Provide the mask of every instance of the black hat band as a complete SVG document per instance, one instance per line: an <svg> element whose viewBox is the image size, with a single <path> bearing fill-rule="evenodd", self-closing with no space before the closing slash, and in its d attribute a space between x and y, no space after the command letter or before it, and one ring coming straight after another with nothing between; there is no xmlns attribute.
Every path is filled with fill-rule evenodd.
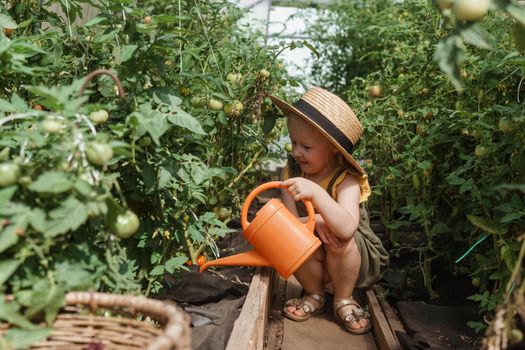
<svg viewBox="0 0 525 350"><path fill-rule="evenodd" d="M327 118L314 107L306 101L300 99L292 105L294 107L323 129L327 133L346 151L350 154L352 154L353 148L353 144L350 139Z"/></svg>

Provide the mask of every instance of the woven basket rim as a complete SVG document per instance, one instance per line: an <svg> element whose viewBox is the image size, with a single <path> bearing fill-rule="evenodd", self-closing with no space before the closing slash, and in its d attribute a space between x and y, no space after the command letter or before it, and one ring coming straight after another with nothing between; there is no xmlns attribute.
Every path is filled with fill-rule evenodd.
<svg viewBox="0 0 525 350"><path fill-rule="evenodd" d="M65 304L54 323L54 330L46 339L32 345L29 349L50 349L81 348L79 344L86 344L86 341L99 341L103 344L112 344L104 349L127 349L126 342L135 343L140 348L150 350L191 349L190 318L186 313L178 308L174 302L168 302L135 295L124 295L96 292L67 292L65 298ZM156 327L153 323L146 320L137 320L132 316L139 313L160 323L164 327ZM96 310L110 310L120 310L113 316L105 316L95 315ZM73 308L80 306L86 307L91 311L85 314L78 313L81 309ZM115 334L119 335L118 345L111 341L110 338L116 339ZM96 338L92 335L96 333ZM68 331L64 331L67 327Z"/></svg>

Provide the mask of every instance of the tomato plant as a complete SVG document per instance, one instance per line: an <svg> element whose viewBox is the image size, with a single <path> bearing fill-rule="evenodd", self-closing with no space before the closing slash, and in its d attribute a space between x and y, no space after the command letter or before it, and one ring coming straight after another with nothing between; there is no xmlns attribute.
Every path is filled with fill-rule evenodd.
<svg viewBox="0 0 525 350"><path fill-rule="evenodd" d="M279 68L278 54L291 45L265 46L259 33L246 33L237 24L242 12L228 1L198 2L181 1L180 6L149 0L137 5L122 1L89 2L98 9L94 18L83 18L85 1L69 0L67 15L58 14L41 2L10 2L0 5L0 28L16 28L7 36L3 29L0 33L0 164L15 164L20 168L6 167L0 190L0 220L7 223L0 227L1 293L14 294L13 308L23 313L30 307L39 318L51 322L66 291L94 289L113 292L161 293L165 273L177 273L187 260L219 253L215 241L232 230L209 209L216 207L224 208L232 216L237 215L244 196L255 184L261 173L263 161L276 155L269 146L280 136L274 114L262 107L267 94L279 92L285 85L298 83ZM120 79L122 90L109 75L95 76L86 86L85 77L97 67L105 67ZM232 103L232 119L224 111L224 103ZM263 79L259 74L263 66L270 74ZM41 300L29 306L26 300ZM226 78L227 72L234 72L234 77Z"/></svg>

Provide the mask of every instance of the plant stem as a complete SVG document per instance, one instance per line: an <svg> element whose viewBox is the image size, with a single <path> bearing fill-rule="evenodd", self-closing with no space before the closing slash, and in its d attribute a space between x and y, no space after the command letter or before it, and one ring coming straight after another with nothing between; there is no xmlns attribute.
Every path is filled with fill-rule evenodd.
<svg viewBox="0 0 525 350"><path fill-rule="evenodd" d="M234 180L232 180L228 186L230 188L232 188L235 183L237 183L248 170L253 167L261 152L262 151L258 151L254 156L250 163L242 170Z"/></svg>

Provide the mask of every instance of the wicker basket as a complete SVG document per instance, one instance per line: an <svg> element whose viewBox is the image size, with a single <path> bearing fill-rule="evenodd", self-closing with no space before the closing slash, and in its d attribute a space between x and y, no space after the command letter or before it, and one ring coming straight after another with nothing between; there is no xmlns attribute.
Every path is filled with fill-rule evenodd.
<svg viewBox="0 0 525 350"><path fill-rule="evenodd" d="M30 349L35 350L64 350L68 349L97 350L118 350L145 349L152 350L191 349L190 326L189 317L172 303L135 296L87 292L69 292L66 296L66 305L59 314L53 326L53 330L46 340L34 344ZM140 313L146 320L140 321L136 318ZM104 311L109 311L112 316L104 316ZM156 324L146 319L156 320Z"/></svg>

